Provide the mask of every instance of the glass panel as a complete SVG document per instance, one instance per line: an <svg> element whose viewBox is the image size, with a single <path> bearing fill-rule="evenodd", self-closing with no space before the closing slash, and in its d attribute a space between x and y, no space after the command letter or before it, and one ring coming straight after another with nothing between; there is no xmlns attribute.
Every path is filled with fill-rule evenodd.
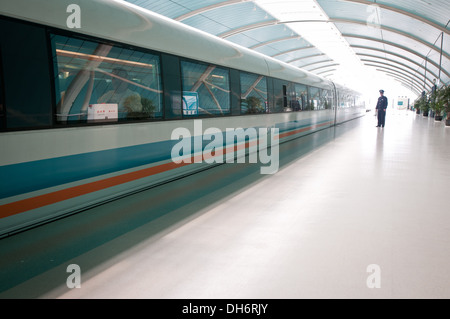
<svg viewBox="0 0 450 319"><path fill-rule="evenodd" d="M307 86L305 85L299 84L295 84L295 94L296 100L294 103L294 108L293 106L294 111L302 111L307 110L308 93Z"/></svg>
<svg viewBox="0 0 450 319"><path fill-rule="evenodd" d="M309 87L309 110L318 110L321 104L320 99L321 101L320 90L321 89L314 87Z"/></svg>
<svg viewBox="0 0 450 319"><path fill-rule="evenodd" d="M287 105L287 96L284 94L286 93L284 89L285 83L284 81L278 79L274 79L273 81L274 85L273 91L274 97L274 104L271 113L277 113L284 112L285 110L285 102ZM287 92L287 87L286 90Z"/></svg>
<svg viewBox="0 0 450 319"><path fill-rule="evenodd" d="M354 103L354 99L352 95L348 93L342 92L340 92L340 95L339 108L349 108L353 107Z"/></svg>
<svg viewBox="0 0 450 319"><path fill-rule="evenodd" d="M289 83L287 86L286 99L287 97L287 109L286 107L285 111L298 111L299 109L299 105L295 88L295 84L293 83Z"/></svg>
<svg viewBox="0 0 450 319"><path fill-rule="evenodd" d="M122 121L132 119L148 119L161 118L163 114L162 100L163 94L161 83L159 56L125 48L57 35L52 35L52 44L54 52L57 116L57 122L87 121L91 122Z"/></svg>
<svg viewBox="0 0 450 319"><path fill-rule="evenodd" d="M1 58L0 60L0 130L4 128L5 126L5 109L4 105L3 86L3 73L1 67ZM1 54L1 49L0 52Z"/></svg>
<svg viewBox="0 0 450 319"><path fill-rule="evenodd" d="M0 43L0 130L4 129L5 127L5 108L4 104L3 83L4 83L3 79L2 60L2 48ZM0 26L2 26L3 28L2 22L0 19Z"/></svg>
<svg viewBox="0 0 450 319"><path fill-rule="evenodd" d="M268 97L267 82L266 77L242 72L240 73L241 93L241 114L253 114L266 113L268 106Z"/></svg>
<svg viewBox="0 0 450 319"><path fill-rule="evenodd" d="M323 90L323 97L324 105L324 109L332 109L333 107L333 96L332 91L328 90Z"/></svg>
<svg viewBox="0 0 450 319"><path fill-rule="evenodd" d="M208 115L213 116L230 114L230 91L229 70L212 65L210 65L183 61L181 64L182 72L183 104L183 116L189 116Z"/></svg>

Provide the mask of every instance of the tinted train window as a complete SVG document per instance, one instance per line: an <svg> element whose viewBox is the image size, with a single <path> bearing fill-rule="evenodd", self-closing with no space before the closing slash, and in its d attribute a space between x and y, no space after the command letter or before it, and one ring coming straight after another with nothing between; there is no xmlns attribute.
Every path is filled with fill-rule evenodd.
<svg viewBox="0 0 450 319"><path fill-rule="evenodd" d="M309 87L309 109L312 110L317 110L321 108L321 93L319 88L313 87Z"/></svg>
<svg viewBox="0 0 450 319"><path fill-rule="evenodd" d="M296 100L295 102L294 111L302 111L307 110L308 92L307 86L305 85L299 84L295 84L295 96Z"/></svg>
<svg viewBox="0 0 450 319"><path fill-rule="evenodd" d="M181 63L182 77L183 99L183 116L189 116L208 115L213 116L230 114L231 110L230 105L230 89L229 70L212 65L184 61Z"/></svg>
<svg viewBox="0 0 450 319"><path fill-rule="evenodd" d="M2 67L1 50L1 46L0 49L0 130L4 129L5 127L5 108L4 103L3 84L3 74Z"/></svg>
<svg viewBox="0 0 450 319"><path fill-rule="evenodd" d="M291 82L287 85L287 88L286 95L287 103L285 111L299 111L300 109L300 103L297 97L296 88L296 84Z"/></svg>
<svg viewBox="0 0 450 319"><path fill-rule="evenodd" d="M52 79L49 70L49 63L50 59L47 47L47 34L44 27L29 24L7 19L0 18L0 37L3 91L4 112L8 129L24 129L47 128L52 125L52 93L51 86Z"/></svg>
<svg viewBox="0 0 450 319"><path fill-rule="evenodd" d="M54 56L57 115L57 120L60 124L80 121L85 122L125 121L132 119L149 119L162 118L163 114L162 98L163 94L160 72L160 60L157 55L121 47L57 35L52 35L52 43Z"/></svg>
<svg viewBox="0 0 450 319"><path fill-rule="evenodd" d="M324 108L327 109L332 109L334 104L333 95L332 91L328 90L323 90L323 94Z"/></svg>
<svg viewBox="0 0 450 319"><path fill-rule="evenodd" d="M267 81L266 77L242 72L240 73L241 95L241 114L250 114L267 113L267 102L268 98Z"/></svg>
<svg viewBox="0 0 450 319"><path fill-rule="evenodd" d="M339 103L338 107L341 108L349 108L353 107L353 96L350 94L341 92L339 96Z"/></svg>
<svg viewBox="0 0 450 319"><path fill-rule="evenodd" d="M273 94L274 102L272 106L271 113L276 113L283 112L287 110L287 89L286 82L282 80L278 79L273 79Z"/></svg>

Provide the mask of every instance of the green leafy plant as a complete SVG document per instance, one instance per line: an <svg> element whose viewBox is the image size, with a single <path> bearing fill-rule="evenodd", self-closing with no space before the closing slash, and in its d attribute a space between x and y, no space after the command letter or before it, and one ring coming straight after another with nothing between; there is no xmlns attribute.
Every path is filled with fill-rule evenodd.
<svg viewBox="0 0 450 319"><path fill-rule="evenodd" d="M418 100L415 100L414 105L414 109L415 109L417 114L420 114L420 109L421 105L419 104L421 104L420 99L416 99Z"/></svg>
<svg viewBox="0 0 450 319"><path fill-rule="evenodd" d="M437 92L437 104L442 108L441 112L444 111L447 115L446 126L450 126L450 85L448 85L441 87Z"/></svg>
<svg viewBox="0 0 450 319"><path fill-rule="evenodd" d="M262 103L260 98L253 96L247 98L243 101L247 104L247 113L251 114L262 113L264 110Z"/></svg>
<svg viewBox="0 0 450 319"><path fill-rule="evenodd" d="M441 90L440 90L433 92L433 93L431 97L431 101L430 103L431 107L435 113L435 119L439 121L442 120L442 113L444 110L445 101L441 97Z"/></svg>
<svg viewBox="0 0 450 319"><path fill-rule="evenodd" d="M156 108L153 101L151 99L145 98L141 98L142 107L142 111L146 116L151 118L154 117L154 113L156 109Z"/></svg>
<svg viewBox="0 0 450 319"><path fill-rule="evenodd" d="M446 112L447 113L447 117L450 117L450 85L446 85L448 86L443 86L442 88L438 90L437 95L437 99L440 104L442 104L442 110Z"/></svg>
<svg viewBox="0 0 450 319"><path fill-rule="evenodd" d="M430 106L425 96L420 98L419 103L420 110L422 111L424 116L428 116L428 111L429 113Z"/></svg>
<svg viewBox="0 0 450 319"><path fill-rule="evenodd" d="M127 118L134 119L144 119L153 118L156 108L153 101L151 99L145 98L141 98L142 111L138 112L132 111L133 112L128 112Z"/></svg>

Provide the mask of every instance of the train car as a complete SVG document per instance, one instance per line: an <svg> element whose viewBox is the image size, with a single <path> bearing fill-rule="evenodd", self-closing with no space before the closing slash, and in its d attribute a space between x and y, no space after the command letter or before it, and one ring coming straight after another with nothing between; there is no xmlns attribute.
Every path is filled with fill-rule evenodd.
<svg viewBox="0 0 450 319"><path fill-rule="evenodd" d="M5 236L171 180L207 168L211 163L195 160L178 163L173 160L173 149L181 140L172 134L180 128L191 132L193 144L201 137L200 150L193 147L185 157L195 159L205 142L204 135L209 127L225 133L229 128L276 128L279 143L365 115L365 110L356 93L320 77L122 1L91 0L79 1L74 5L72 0L2 0L0 7L0 172L0 236ZM238 152L233 146L231 151L224 138L222 153ZM242 148L251 149L251 139L247 137L241 143Z"/></svg>

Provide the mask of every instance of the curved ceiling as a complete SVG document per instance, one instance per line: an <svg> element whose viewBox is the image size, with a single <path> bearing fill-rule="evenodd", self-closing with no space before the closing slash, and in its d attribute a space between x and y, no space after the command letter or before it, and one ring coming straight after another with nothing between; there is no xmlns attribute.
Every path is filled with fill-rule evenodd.
<svg viewBox="0 0 450 319"><path fill-rule="evenodd" d="M341 70L348 68L336 55L337 46L348 47L357 60L352 61L364 67L394 79L416 94L430 90L434 80L442 84L450 84L450 3L446 0L266 0L126 0L126 1L251 49L322 76L335 80ZM325 25L331 28L332 36L313 32ZM330 42L328 46L319 45L316 41L320 37L323 42ZM331 36L339 37L332 43Z"/></svg>

